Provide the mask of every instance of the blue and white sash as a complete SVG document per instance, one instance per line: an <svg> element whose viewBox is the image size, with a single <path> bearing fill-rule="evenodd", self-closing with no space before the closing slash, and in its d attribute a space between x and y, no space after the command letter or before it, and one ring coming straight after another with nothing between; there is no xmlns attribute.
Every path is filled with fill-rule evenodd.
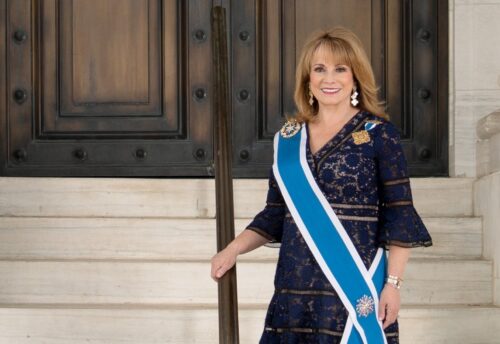
<svg viewBox="0 0 500 344"><path fill-rule="evenodd" d="M383 287L386 271L386 257L382 247L379 250L368 272L349 236L314 179L306 158L307 131L304 124L298 134L284 137L278 132L274 139L274 157L273 172L289 210L294 219L297 226L319 265L340 298L348 312L349 316L342 339L341 344L387 344L381 321L377 317L378 313L379 295Z"/></svg>

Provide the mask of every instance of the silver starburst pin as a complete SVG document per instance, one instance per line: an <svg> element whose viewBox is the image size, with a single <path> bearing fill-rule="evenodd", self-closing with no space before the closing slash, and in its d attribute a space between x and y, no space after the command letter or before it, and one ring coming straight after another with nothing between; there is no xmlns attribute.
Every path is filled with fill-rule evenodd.
<svg viewBox="0 0 500 344"><path fill-rule="evenodd" d="M356 308L356 312L357 312L359 316L366 317L374 311L374 301L372 297L367 295L363 295L360 299L357 300Z"/></svg>

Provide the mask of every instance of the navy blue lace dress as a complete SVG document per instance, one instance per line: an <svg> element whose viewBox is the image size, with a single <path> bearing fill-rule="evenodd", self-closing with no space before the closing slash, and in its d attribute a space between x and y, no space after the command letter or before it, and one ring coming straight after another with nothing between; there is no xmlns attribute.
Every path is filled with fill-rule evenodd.
<svg viewBox="0 0 500 344"><path fill-rule="evenodd" d="M407 166L400 142L399 132L393 124L369 113L360 111L329 142L313 155L307 144L307 159L315 179L351 238L365 265L369 268L378 248L393 245L407 247L428 246L432 245L431 237L413 205ZM288 344L311 343L340 343L348 314L337 294L324 275L301 235L283 199L271 170L266 206L252 221L247 228L256 232L274 242L281 244L275 277L275 291L269 306L260 343L284 343ZM369 142L355 142L351 133L363 130L366 121L382 121L368 132L370 137ZM395 344L399 342L397 321L385 330L388 343Z"/></svg>

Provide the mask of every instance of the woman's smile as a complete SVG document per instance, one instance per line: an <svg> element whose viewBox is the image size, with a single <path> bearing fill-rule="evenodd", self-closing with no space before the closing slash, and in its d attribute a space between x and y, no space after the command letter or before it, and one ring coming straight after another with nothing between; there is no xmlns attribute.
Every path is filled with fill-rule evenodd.
<svg viewBox="0 0 500 344"><path fill-rule="evenodd" d="M321 91L326 94L331 95L337 94L342 89L338 88L321 88Z"/></svg>

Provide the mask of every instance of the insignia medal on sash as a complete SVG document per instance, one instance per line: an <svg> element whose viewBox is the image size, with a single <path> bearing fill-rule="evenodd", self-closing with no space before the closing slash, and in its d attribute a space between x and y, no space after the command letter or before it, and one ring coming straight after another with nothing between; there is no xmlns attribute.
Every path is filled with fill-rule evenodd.
<svg viewBox="0 0 500 344"><path fill-rule="evenodd" d="M281 136L285 138L289 138L295 135L299 132L301 128L301 124L294 119L287 121L281 129L280 132Z"/></svg>
<svg viewBox="0 0 500 344"><path fill-rule="evenodd" d="M368 121L365 123L364 130L362 130L352 133L352 136L356 145L359 145L365 143L370 142L371 139L369 134L368 131L373 129L374 128L379 124L383 122L375 120L373 121Z"/></svg>

